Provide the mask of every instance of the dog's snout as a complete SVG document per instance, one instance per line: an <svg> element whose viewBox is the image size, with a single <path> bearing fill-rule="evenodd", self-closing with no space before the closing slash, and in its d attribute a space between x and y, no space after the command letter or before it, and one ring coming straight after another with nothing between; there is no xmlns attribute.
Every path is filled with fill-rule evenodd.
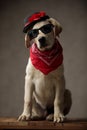
<svg viewBox="0 0 87 130"><path fill-rule="evenodd" d="M41 37L39 40L40 43L45 43L46 41L45 37Z"/></svg>
<svg viewBox="0 0 87 130"><path fill-rule="evenodd" d="M40 47L45 47L47 45L46 42L46 38L45 37L41 37L39 40L40 44Z"/></svg>

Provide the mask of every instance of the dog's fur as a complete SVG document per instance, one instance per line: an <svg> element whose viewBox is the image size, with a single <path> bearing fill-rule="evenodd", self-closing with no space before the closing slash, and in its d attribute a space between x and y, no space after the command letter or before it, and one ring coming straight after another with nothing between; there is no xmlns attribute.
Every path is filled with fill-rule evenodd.
<svg viewBox="0 0 87 130"><path fill-rule="evenodd" d="M54 122L62 122L64 119L64 115L68 113L70 109L71 105L71 96L70 91L65 89L65 85L64 70L63 64L61 65L55 70L51 72L47 75L45 75L34 67L31 62L30 57L26 68L25 84L25 88L24 105L24 109L22 114L19 118L19 120L24 120L37 119L41 119L54 120ZM47 19L47 20L39 22L34 25L32 29L37 29L49 23L52 23L54 26L53 31L49 32L51 33L46 34L42 33L39 29L39 33L38 36L30 41L29 37L26 33L25 38L25 45L29 48L31 44L32 44L36 43L39 50L42 51L51 49L54 43L54 39L58 37L62 30L62 28L58 22L54 19L52 18ZM47 45L46 47L41 47L40 44L39 40L41 37L45 37Z"/></svg>

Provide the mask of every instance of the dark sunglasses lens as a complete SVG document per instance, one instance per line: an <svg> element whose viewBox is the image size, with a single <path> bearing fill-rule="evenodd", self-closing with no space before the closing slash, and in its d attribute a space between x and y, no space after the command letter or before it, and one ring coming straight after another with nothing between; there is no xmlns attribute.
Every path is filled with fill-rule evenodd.
<svg viewBox="0 0 87 130"><path fill-rule="evenodd" d="M28 34L31 40L32 39L34 38L37 37L38 33L38 30L34 29L36 30L32 30L28 32Z"/></svg>
<svg viewBox="0 0 87 130"><path fill-rule="evenodd" d="M46 34L51 32L53 28L52 24L46 24L48 25L44 25L41 29L42 32Z"/></svg>

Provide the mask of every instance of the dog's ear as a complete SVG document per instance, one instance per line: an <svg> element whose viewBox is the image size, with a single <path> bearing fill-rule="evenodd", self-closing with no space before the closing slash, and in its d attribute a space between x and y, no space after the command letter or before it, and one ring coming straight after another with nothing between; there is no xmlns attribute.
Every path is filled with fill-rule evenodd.
<svg viewBox="0 0 87 130"><path fill-rule="evenodd" d="M30 40L28 35L26 33L25 38L25 45L28 49L30 46Z"/></svg>
<svg viewBox="0 0 87 130"><path fill-rule="evenodd" d="M58 36L59 38L59 34L62 32L62 28L59 22L53 18L49 18L49 22L53 24L55 28L54 27L54 32L55 36Z"/></svg>

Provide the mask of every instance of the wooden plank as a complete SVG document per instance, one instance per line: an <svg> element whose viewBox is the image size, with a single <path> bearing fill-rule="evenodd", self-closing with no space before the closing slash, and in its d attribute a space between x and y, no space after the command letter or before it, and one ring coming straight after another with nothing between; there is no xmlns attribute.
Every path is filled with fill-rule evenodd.
<svg viewBox="0 0 87 130"><path fill-rule="evenodd" d="M52 129L56 130L54 129L61 130L87 130L87 119L69 119L67 120L63 123L54 123L51 121L44 121L46 120L40 121L17 121L17 119L15 118L0 118L0 129L39 129L37 130L41 129L39 130L43 129L42 130L48 129Z"/></svg>

